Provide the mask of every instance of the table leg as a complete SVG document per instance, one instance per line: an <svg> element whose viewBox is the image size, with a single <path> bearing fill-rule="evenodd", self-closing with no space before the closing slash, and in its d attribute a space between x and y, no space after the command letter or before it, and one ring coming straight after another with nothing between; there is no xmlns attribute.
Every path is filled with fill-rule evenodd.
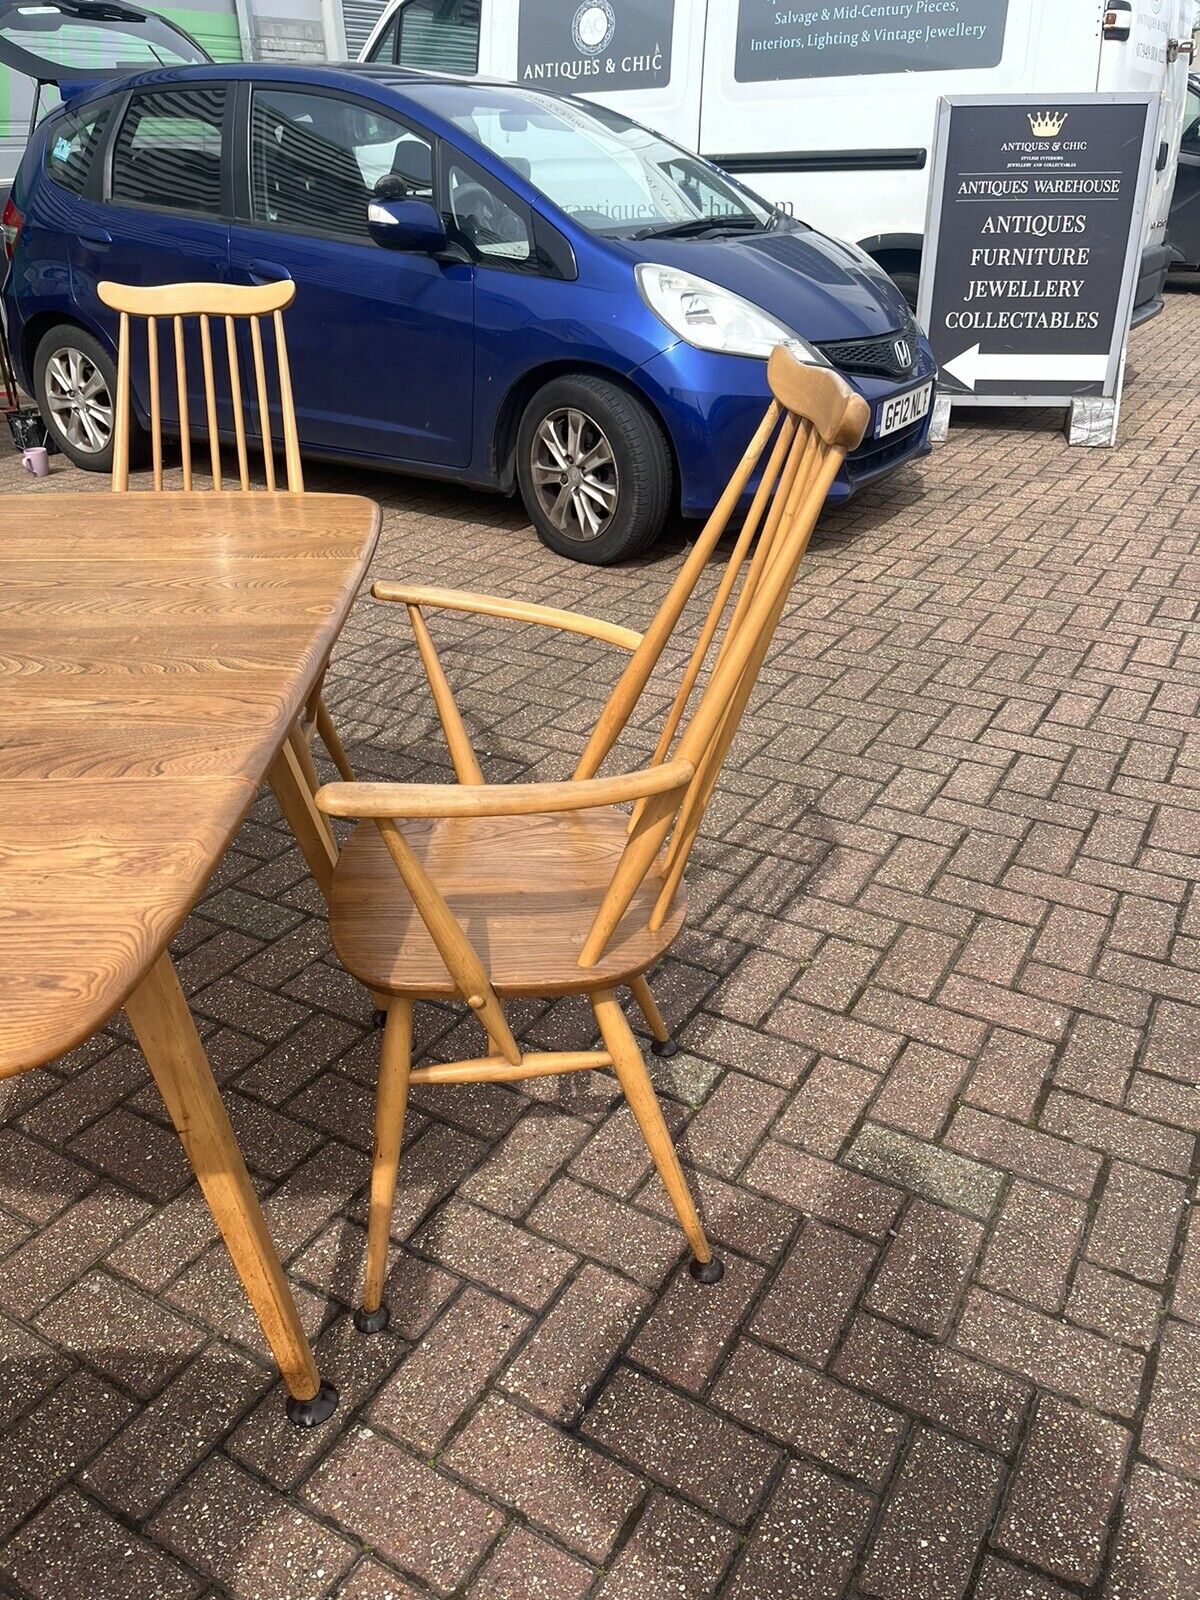
<svg viewBox="0 0 1200 1600"><path fill-rule="evenodd" d="M288 1416L300 1426L313 1426L329 1418L338 1403L337 1391L321 1380L295 1305L179 981L168 954L162 954L127 1000L125 1009L219 1229L289 1391Z"/></svg>

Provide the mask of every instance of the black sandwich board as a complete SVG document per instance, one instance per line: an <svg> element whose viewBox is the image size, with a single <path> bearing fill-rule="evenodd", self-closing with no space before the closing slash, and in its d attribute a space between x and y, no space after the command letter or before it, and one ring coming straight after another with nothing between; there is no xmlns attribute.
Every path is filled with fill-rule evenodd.
<svg viewBox="0 0 1200 1600"><path fill-rule="evenodd" d="M940 365L938 421L945 427L949 405L1072 407L1072 442L1114 442L1126 344L1140 264L1159 117L1158 100L1149 94L1099 94L1050 97L952 97L939 102L918 313Z"/></svg>

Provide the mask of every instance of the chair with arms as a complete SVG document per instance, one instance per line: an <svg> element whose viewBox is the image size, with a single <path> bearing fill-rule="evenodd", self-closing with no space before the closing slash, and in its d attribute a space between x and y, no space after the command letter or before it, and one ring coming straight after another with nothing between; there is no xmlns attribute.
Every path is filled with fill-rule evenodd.
<svg viewBox="0 0 1200 1600"><path fill-rule="evenodd" d="M112 489L128 493L132 420L131 367L132 319L145 319L153 482L156 493L164 490L162 400L160 377L160 323L169 324L175 371L183 490L193 490L192 423L189 408L184 319L198 320L204 385L204 403L213 490L224 493L214 357L214 324L223 324L237 462L237 485L241 492L251 491L247 426L238 349L238 323L248 324L266 491L278 493L262 320L272 319L285 469L284 491L300 495L304 488L282 313L296 296L292 281L253 286L189 282L155 287L130 286L106 281L97 285L100 300L120 314ZM323 698L324 668L300 718L293 744L312 790L320 786L309 748L318 732L341 778L352 782L354 774Z"/></svg>
<svg viewBox="0 0 1200 1600"><path fill-rule="evenodd" d="M570 612L464 593L376 582L374 596L406 605L456 771L458 785L330 784L317 793L317 806L330 817L360 819L334 870L330 921L333 944L347 970L388 1000L377 1101L364 1296L356 1320L363 1331L378 1331L388 1320L383 1295L390 1222L410 1083L507 1082L601 1067L614 1069L692 1250L692 1274L704 1283L720 1277L638 1046L614 991L629 986L664 1054L670 1040L645 978L681 930L686 907L682 877L709 799L766 655L817 517L845 455L862 439L870 409L831 368L809 366L780 346L767 365L773 400L742 461L645 635ZM486 785L423 616L434 607L540 623L606 641L630 655L569 782ZM762 473L648 766L617 776L600 776L737 505L760 468ZM502 1001L511 997L575 994L589 997L602 1048L526 1053L511 1032ZM411 1067L412 1002L455 997L467 1002L487 1032L487 1052L474 1060Z"/></svg>

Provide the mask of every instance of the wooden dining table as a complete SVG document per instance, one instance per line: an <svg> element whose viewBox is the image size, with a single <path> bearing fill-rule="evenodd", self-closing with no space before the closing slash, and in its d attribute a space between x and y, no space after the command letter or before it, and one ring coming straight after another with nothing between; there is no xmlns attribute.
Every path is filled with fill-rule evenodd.
<svg viewBox="0 0 1200 1600"><path fill-rule="evenodd" d="M381 517L375 504L352 495L60 493L0 496L0 1078L42 1066L84 1041L123 1006L288 1388L288 1416L303 1426L325 1420L337 1405L336 1391L322 1382L167 947L207 883L266 778L320 884L327 890L336 847L312 800L314 773L297 719L318 683L374 552Z"/></svg>

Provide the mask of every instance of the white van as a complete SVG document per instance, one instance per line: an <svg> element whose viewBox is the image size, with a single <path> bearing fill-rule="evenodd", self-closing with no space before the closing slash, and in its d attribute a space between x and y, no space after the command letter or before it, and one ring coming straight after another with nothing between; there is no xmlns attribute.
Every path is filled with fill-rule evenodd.
<svg viewBox="0 0 1200 1600"><path fill-rule="evenodd" d="M937 100L945 94L1138 91L1160 95L1164 110L1135 322L1157 312L1170 256L1165 240L1184 118L1197 0L828 0L355 0L343 0L361 24L364 5L384 6L359 59L453 72L476 72L595 98L714 160L764 196L835 236L855 241L877 258L915 301L926 209L930 149Z"/></svg>

